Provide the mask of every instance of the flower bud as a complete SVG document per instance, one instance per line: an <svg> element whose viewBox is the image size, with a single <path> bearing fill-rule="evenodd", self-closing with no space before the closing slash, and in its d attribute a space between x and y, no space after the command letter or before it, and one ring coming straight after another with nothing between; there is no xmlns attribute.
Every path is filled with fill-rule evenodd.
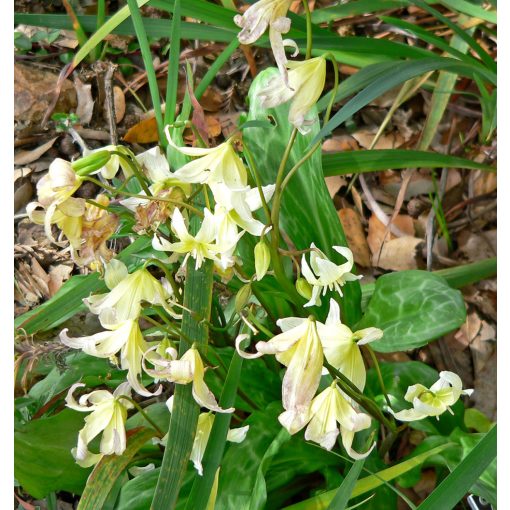
<svg viewBox="0 0 510 510"><path fill-rule="evenodd" d="M105 166L109 161L111 157L111 153L107 150L99 150L88 155L72 163L72 168L78 175L82 176L89 175L99 170Z"/></svg>
<svg viewBox="0 0 510 510"><path fill-rule="evenodd" d="M312 293L312 288L310 284L304 278L300 277L301 278L298 278L295 285L296 285L296 289L299 294L304 298L308 300L311 299Z"/></svg>
<svg viewBox="0 0 510 510"><path fill-rule="evenodd" d="M249 283L243 286L239 291L236 296L235 301L235 308L236 312L240 313L242 309L246 306L252 294L251 289L251 284Z"/></svg>
<svg viewBox="0 0 510 510"><path fill-rule="evenodd" d="M270 251L266 241L262 240L254 247L254 253L256 274L257 280L260 281L266 274L270 264Z"/></svg>

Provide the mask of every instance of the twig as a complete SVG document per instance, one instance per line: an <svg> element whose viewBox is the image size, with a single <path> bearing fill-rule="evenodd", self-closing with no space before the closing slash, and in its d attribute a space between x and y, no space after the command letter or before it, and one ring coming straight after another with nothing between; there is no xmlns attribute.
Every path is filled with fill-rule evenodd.
<svg viewBox="0 0 510 510"><path fill-rule="evenodd" d="M116 121L115 105L113 87L113 76L118 66L108 61L104 79L105 95L105 107L107 115L108 125L109 123L110 140L111 144L116 146L118 143L118 135Z"/></svg>

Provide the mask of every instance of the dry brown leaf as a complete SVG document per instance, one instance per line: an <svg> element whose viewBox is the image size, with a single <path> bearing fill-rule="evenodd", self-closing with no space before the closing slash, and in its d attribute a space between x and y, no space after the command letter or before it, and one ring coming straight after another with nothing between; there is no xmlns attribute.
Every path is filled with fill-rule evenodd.
<svg viewBox="0 0 510 510"><path fill-rule="evenodd" d="M349 246L353 253L355 263L364 267L370 267L370 253L364 229L359 215L356 210L349 208L343 208L337 211Z"/></svg>
<svg viewBox="0 0 510 510"><path fill-rule="evenodd" d="M19 151L15 154L14 161L14 165L25 165L33 162L37 160L51 148L59 137L55 137L50 140L44 144L32 150L23 150Z"/></svg>
<svg viewBox="0 0 510 510"><path fill-rule="evenodd" d="M380 220L373 214L372 214L369 220L369 224L367 240L372 254L377 255L380 249L382 243L385 237L386 228ZM415 236L414 223L411 217L407 215L397 215L393 223L400 231L409 236ZM395 238L393 234L389 233L386 237L387 242Z"/></svg>
<svg viewBox="0 0 510 510"><path fill-rule="evenodd" d="M86 84L81 81L76 74L74 78L74 83L77 95L77 99L78 103L76 110L76 114L79 118L82 125L85 125L91 122L94 106L94 101L92 97L91 86L90 84Z"/></svg>
<svg viewBox="0 0 510 510"><path fill-rule="evenodd" d="M471 232L468 228L459 233L458 238L459 251L470 261L482 260L496 256L497 248L497 232L496 229L482 232L484 233L478 233Z"/></svg>
<svg viewBox="0 0 510 510"><path fill-rule="evenodd" d="M391 132L381 136L373 149L394 149L400 147L405 141L404 137L398 132ZM376 133L368 129L361 129L351 135L358 142L360 146L366 149L370 148L373 141L376 135Z"/></svg>
<svg viewBox="0 0 510 510"><path fill-rule="evenodd" d="M346 180L343 176L336 175L332 176L325 177L326 185L331 198L333 198L342 187L348 185Z"/></svg>
<svg viewBox="0 0 510 510"><path fill-rule="evenodd" d="M421 239L410 236L404 236L386 242L383 246L381 252L373 255L372 260L372 264L383 269L397 271L414 269L418 269L418 265L417 258L419 254L420 247L425 242Z"/></svg>
<svg viewBox="0 0 510 510"><path fill-rule="evenodd" d="M241 112L233 112L231 113L219 114L217 117L219 120L221 127L221 131L224 137L227 138L233 134L237 130L238 120Z"/></svg>
<svg viewBox="0 0 510 510"><path fill-rule="evenodd" d="M14 182L15 184L17 180L28 176L33 172L32 168L28 167L24 167L20 168L16 168L14 171Z"/></svg>
<svg viewBox="0 0 510 510"><path fill-rule="evenodd" d="M70 276L73 269L72 265L68 265L60 264L61 265L51 266L49 273L49 279L48 286L50 298L51 297L56 294L56 293L61 287L64 282L68 280Z"/></svg>
<svg viewBox="0 0 510 510"><path fill-rule="evenodd" d="M497 189L497 174L487 172L477 171L477 174L474 175L474 195L477 196L490 193Z"/></svg>
<svg viewBox="0 0 510 510"><path fill-rule="evenodd" d="M130 128L124 137L123 140L129 143L137 143L144 144L151 143L159 141L159 137L158 133L157 124L155 117L152 117L141 121Z"/></svg>
<svg viewBox="0 0 510 510"><path fill-rule="evenodd" d="M476 375L474 383L474 392L472 398L475 404L476 408L488 416L492 421L496 421L497 397L497 354L495 350L486 362L484 368L479 372Z"/></svg>
<svg viewBox="0 0 510 510"><path fill-rule="evenodd" d="M208 134L210 138L215 138L219 136L222 132L222 127L220 122L217 116L215 115L206 115L205 117L207 128Z"/></svg>
<svg viewBox="0 0 510 510"><path fill-rule="evenodd" d="M15 213L27 205L30 201L33 195L33 187L29 180L21 183L15 190L14 195L14 213Z"/></svg>
<svg viewBox="0 0 510 510"><path fill-rule="evenodd" d="M356 140L350 135L341 135L339 136L335 136L325 141L322 146L322 150L324 153L357 150L359 150L359 146Z"/></svg>
<svg viewBox="0 0 510 510"><path fill-rule="evenodd" d="M114 86L113 89L114 102L115 114L116 123L119 124L124 117L126 110L126 103L124 94L120 86Z"/></svg>

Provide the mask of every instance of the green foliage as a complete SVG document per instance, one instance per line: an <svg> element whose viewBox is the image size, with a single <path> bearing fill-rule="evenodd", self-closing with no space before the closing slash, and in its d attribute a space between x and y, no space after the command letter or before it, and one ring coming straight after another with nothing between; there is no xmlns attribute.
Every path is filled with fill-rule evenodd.
<svg viewBox="0 0 510 510"><path fill-rule="evenodd" d="M374 350L381 352L395 352L420 347L457 328L465 321L466 314L464 302L460 292L451 288L443 278L425 271L412 270L384 275L377 280L374 293L360 322L356 325L356 329L376 326L384 331L383 339L370 343Z"/></svg>

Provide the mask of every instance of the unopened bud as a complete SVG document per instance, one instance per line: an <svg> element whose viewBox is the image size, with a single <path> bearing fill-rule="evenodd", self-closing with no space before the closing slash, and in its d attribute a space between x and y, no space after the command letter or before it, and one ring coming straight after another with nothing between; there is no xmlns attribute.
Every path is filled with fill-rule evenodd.
<svg viewBox="0 0 510 510"><path fill-rule="evenodd" d="M76 174L82 176L89 175L99 170L106 165L109 161L111 157L111 153L107 150L99 150L88 155L72 163L72 167Z"/></svg>
<svg viewBox="0 0 510 510"><path fill-rule="evenodd" d="M296 280L296 289L299 294L304 298L308 300L310 300L312 296L312 289L311 285L307 282L307 280L301 277Z"/></svg>
<svg viewBox="0 0 510 510"><path fill-rule="evenodd" d="M247 283L239 291L236 296L235 301L235 308L236 312L240 313L242 309L246 306L250 298L252 293L251 288L251 284Z"/></svg>
<svg viewBox="0 0 510 510"><path fill-rule="evenodd" d="M254 253L256 274L257 280L260 282L267 272L271 261L269 246L265 240L261 240L257 244L254 249Z"/></svg>

